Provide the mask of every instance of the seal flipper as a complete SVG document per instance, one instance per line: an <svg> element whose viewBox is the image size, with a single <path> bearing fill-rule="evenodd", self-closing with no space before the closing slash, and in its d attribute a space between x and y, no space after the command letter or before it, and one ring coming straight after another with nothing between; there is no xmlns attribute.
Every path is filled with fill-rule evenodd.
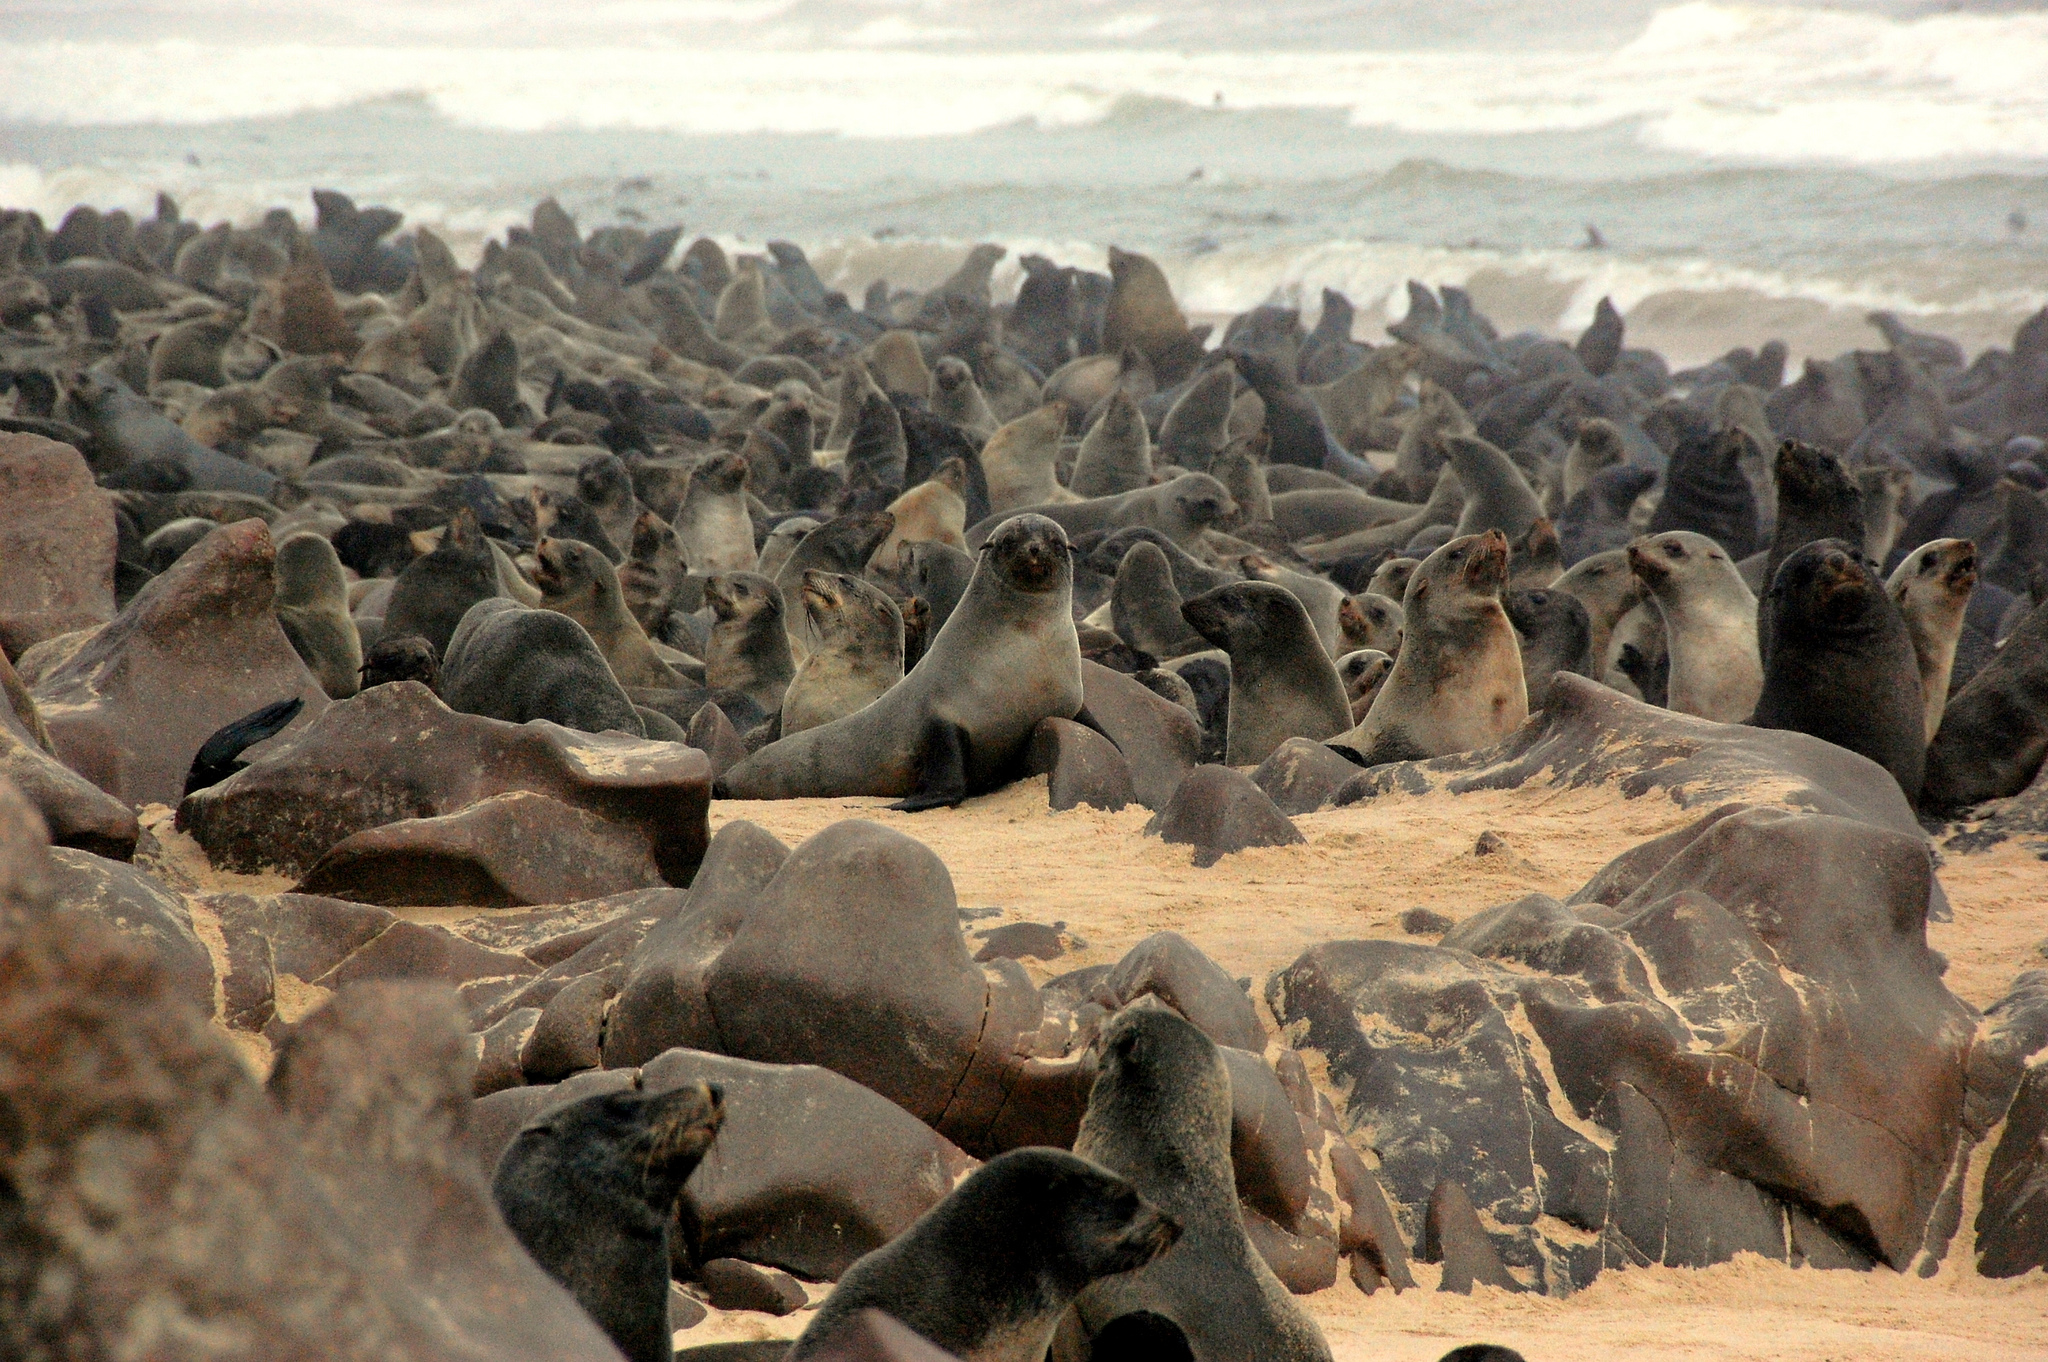
<svg viewBox="0 0 2048 1362"><path fill-rule="evenodd" d="M935 717L928 722L920 750L917 788L908 797L888 807L895 811L914 812L959 805L967 796L967 761L969 733L957 723Z"/></svg>
<svg viewBox="0 0 2048 1362"><path fill-rule="evenodd" d="M246 763L237 760L242 752L282 731L303 710L303 697L292 697L264 707L223 727L210 737L195 756L184 789L186 795L222 782L246 767Z"/></svg>

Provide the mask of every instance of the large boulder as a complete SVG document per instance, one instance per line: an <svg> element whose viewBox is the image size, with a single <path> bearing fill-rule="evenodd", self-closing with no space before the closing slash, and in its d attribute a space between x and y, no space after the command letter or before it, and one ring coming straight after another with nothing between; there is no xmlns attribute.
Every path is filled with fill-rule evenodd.
<svg viewBox="0 0 2048 1362"><path fill-rule="evenodd" d="M1164 698L1129 676L1084 658L1082 668L1085 711L1125 758L1137 802L1154 811L1163 807L1183 779L1200 760L1201 727L1189 710Z"/></svg>
<svg viewBox="0 0 2048 1362"><path fill-rule="evenodd" d="M74 849L56 848L50 852L53 901L65 910L86 913L144 943L152 951L172 987L195 1008L210 1016L215 1010L215 968L211 954L196 933L189 902L159 880L134 866Z"/></svg>
<svg viewBox="0 0 2048 1362"><path fill-rule="evenodd" d="M59 760L129 806L178 803L195 754L218 729L269 704L297 695L306 705L295 724L303 727L330 703L287 639L273 612L275 550L266 525L254 518L217 529L144 587L117 617L31 687Z"/></svg>
<svg viewBox="0 0 2048 1362"><path fill-rule="evenodd" d="M1924 1244L1962 1136L1973 1015L1945 989L1924 933L1929 867L1922 841L1846 818L1755 808L1717 813L1660 842L1661 864L1606 878L1611 904L1591 895L1575 909L1539 895L1468 918L1435 947L1390 941L1332 942L1313 948L1268 985L1273 1012L1298 1043L1324 1050L1352 1136L1378 1154L1382 1179L1414 1236L1433 1192L1448 1180L1467 1192L1495 1228L1494 1247L1526 1283L1558 1292L1582 1285L1604 1266L1652 1262L1701 1267L1745 1249L1822 1264L1909 1263Z"/></svg>
<svg viewBox="0 0 2048 1362"><path fill-rule="evenodd" d="M1195 767L1180 783L1168 801L1147 824L1144 831L1168 842L1194 847L1193 863L1198 867L1211 867L1224 856L1251 848L1303 844L1306 840L1266 793L1245 772L1219 764Z"/></svg>
<svg viewBox="0 0 2048 1362"><path fill-rule="evenodd" d="M4 702L0 702L0 777L11 781L42 815L54 843L124 860L131 856L141 831L133 810L57 760L36 706L4 654L0 652L0 691L4 691Z"/></svg>
<svg viewBox="0 0 2048 1362"><path fill-rule="evenodd" d="M0 432L0 565L0 651L11 659L46 638L107 623L115 616L116 521L113 507L96 486L88 464L76 449L36 434Z"/></svg>
<svg viewBox="0 0 2048 1362"><path fill-rule="evenodd" d="M662 878L672 885L688 884L708 843L709 762L696 749L614 733L586 734L543 721L516 724L453 712L417 681L375 686L333 707L227 781L192 795L179 806L178 825L193 834L214 865L246 873L269 869L303 878L335 845L361 832L410 819L432 819L459 812L498 795L527 790L643 836Z"/></svg>

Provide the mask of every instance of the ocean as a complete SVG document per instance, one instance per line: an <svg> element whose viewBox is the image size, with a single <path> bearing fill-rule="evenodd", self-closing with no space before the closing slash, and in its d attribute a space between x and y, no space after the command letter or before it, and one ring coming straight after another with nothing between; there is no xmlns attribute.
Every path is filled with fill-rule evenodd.
<svg viewBox="0 0 2048 1362"><path fill-rule="evenodd" d="M310 188L337 188L441 231L468 254L552 193L586 229L614 222L684 226L742 251L782 237L804 245L828 281L856 295L877 276L911 288L936 283L975 240L1011 248L997 287L1013 287L1025 251L1099 270L1112 243L1159 259L1189 311L1214 317L1276 300L1316 314L1325 286L1351 296L1366 340L1405 310L1405 281L1465 284L1500 326L1575 335L1604 295L1624 309L1632 338L1682 363L1780 336L1798 357L1878 344L1864 316L1882 307L1975 348L2000 343L2048 298L2048 17L2034 6L1655 4L1600 0L1564 8L1518 0L1144 4L1118 0L607 0L541 7L500 0L309 0L288 6L248 0L15 0L0 16L0 205L37 208L52 223L75 202L147 212L160 190L198 220L246 220L279 203L310 219Z"/></svg>

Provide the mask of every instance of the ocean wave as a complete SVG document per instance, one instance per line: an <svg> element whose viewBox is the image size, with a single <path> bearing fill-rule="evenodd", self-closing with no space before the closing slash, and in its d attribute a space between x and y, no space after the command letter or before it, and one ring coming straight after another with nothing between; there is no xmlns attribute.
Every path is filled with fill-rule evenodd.
<svg viewBox="0 0 2048 1362"><path fill-rule="evenodd" d="M657 129L702 134L773 132L884 138L955 136L1022 122L1050 129L1158 113L1143 101L1167 101L1188 110L1320 109L1337 111L1354 126L1417 133L1490 135L1581 130L1627 123L1646 147L1760 163L1888 164L2048 160L2048 14L1940 14L1914 18L1697 0L1656 11L1638 37L1603 51L1543 49L1441 51L1189 52L1130 49L1045 52L934 50L931 33L880 23L841 31L835 47L559 46L543 50L459 46L46 41L0 43L0 120L60 125L195 124L276 117L411 93L462 125L501 129Z"/></svg>

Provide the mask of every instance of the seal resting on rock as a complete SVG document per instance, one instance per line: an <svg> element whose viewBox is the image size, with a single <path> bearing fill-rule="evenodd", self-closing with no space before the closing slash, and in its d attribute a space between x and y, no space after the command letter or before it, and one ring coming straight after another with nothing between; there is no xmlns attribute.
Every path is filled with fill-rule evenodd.
<svg viewBox="0 0 2048 1362"><path fill-rule="evenodd" d="M1080 646L1072 615L1072 549L1059 525L1038 515L1023 514L1006 521L987 539L966 592L915 668L885 695L856 713L770 744L730 770L718 784L721 797L740 799L867 796L897 796L896 809L911 811L958 804L971 793L986 792L1012 777L1016 759L1035 726L1046 717L1073 719L1083 708Z"/></svg>

